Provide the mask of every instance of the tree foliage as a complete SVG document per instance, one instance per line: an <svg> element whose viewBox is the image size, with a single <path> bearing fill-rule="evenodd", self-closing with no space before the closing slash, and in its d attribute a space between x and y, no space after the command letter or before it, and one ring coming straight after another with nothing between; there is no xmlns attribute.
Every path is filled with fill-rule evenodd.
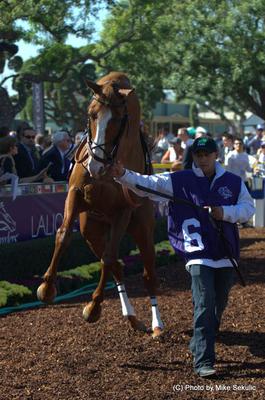
<svg viewBox="0 0 265 400"><path fill-rule="evenodd" d="M28 94L28 87L31 82L40 81L50 82L51 91L46 90L49 97L56 90L66 95L67 85L71 88L73 76L76 78L83 66L92 62L97 67L96 74L101 75L113 70L119 70L127 73L140 96L144 110L148 113L157 101L163 97L163 89L174 89L178 100L185 99L208 108L220 114L223 118L226 110L234 111L243 118L245 112L249 110L265 119L265 55L264 51L265 37L265 4L263 0L187 0L185 2L178 0L126 0L108 1L111 12L104 25L100 40L96 43L91 40L92 27L90 17L103 2L83 0L27 0L20 2L13 0L0 1L0 30L3 40L3 46L7 45L11 48L3 50L0 42L0 70L8 63L14 69L13 85L20 95L16 110L22 107ZM40 54L23 64L18 56L14 43L21 38L42 46ZM69 34L88 39L87 45L78 48L67 45L66 40ZM6 110L11 103L2 85L0 89L4 94Z"/></svg>
<svg viewBox="0 0 265 400"><path fill-rule="evenodd" d="M102 42L103 47L115 38L122 37L126 31L131 33L132 38L131 43L121 43L120 47L110 53L105 61L106 68L118 68L127 70L135 79L137 83L144 91L151 90L150 98L154 100L158 91L163 87L174 89L178 99L190 99L217 112L223 117L225 110L230 110L242 116L249 110L265 119L265 57L264 53L265 35L265 4L263 0L240 0L187 0L181 3L179 0L150 2L146 1L132 0L120 2L119 12L113 13L108 21L103 33Z"/></svg>
<svg viewBox="0 0 265 400"><path fill-rule="evenodd" d="M164 62L163 57L156 57L157 51L160 45L159 28L166 38L167 34L167 26L160 17L170 5L171 1L166 0L154 2L148 0L144 1L134 0L132 1L120 1L113 11L109 18L105 21L104 28L101 35L101 40L97 47L97 51L104 53L105 51L105 56L100 66L99 70L101 74L106 73L112 70L120 70L126 72L129 76L133 84L136 88L142 103L142 107L146 115L149 115L155 104L159 100L164 97L163 88L163 78L167 73L168 67ZM111 43L120 43L115 48L111 48ZM105 49L111 49L108 53Z"/></svg>
<svg viewBox="0 0 265 400"><path fill-rule="evenodd" d="M62 82L76 65L85 64L87 60L93 60L93 47L89 44L94 30L91 20L91 16L96 15L102 4L112 6L115 2L111 0L106 1L100 0L26 0L19 2L12 0L0 0L0 33L2 40L0 44L0 73L4 71L7 64L14 72L11 76L3 78L0 84L1 97L0 102L0 125L9 125L17 113L22 110L26 103L27 99L31 94L31 88L32 82ZM41 46L40 54L24 63L21 57L17 56L18 48L16 42L22 40ZM77 38L86 38L88 45L78 49L65 44L70 34ZM18 92L16 97L11 99L4 85L8 79L12 79L12 88Z"/></svg>

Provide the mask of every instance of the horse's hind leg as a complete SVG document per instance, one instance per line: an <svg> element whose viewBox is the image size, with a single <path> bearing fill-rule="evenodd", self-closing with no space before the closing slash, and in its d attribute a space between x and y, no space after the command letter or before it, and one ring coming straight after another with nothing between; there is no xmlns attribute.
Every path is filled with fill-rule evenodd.
<svg viewBox="0 0 265 400"><path fill-rule="evenodd" d="M55 284L57 272L57 267L61 257L70 243L71 239L74 221L77 216L78 212L78 206L77 208L79 194L77 192L74 188L70 188L67 197L65 204L64 219L61 227L57 230L55 243L55 247L52 259L50 264L46 272L43 277L44 281L39 287L37 291L37 296L39 300L43 302L48 303L52 302L56 294L56 289Z"/></svg>
<svg viewBox="0 0 265 400"><path fill-rule="evenodd" d="M123 316L127 318L132 328L135 330L146 332L147 331L146 327L143 322L137 319L134 309L128 297L124 283L123 270L122 266L118 261L118 254L119 244L122 237L128 225L129 221L131 217L131 210L127 210L122 213L118 215L114 223L115 229L111 230L110 240L108 241L103 257L104 263L109 265L115 280L121 303Z"/></svg>
<svg viewBox="0 0 265 400"><path fill-rule="evenodd" d="M144 284L149 294L151 303L152 311L152 324L153 338L159 337L162 333L164 326L159 312L157 299L156 295L157 289L157 280L155 270L155 251L153 241L153 231L151 225L149 226L140 223L138 224L134 224L133 229L130 229L130 233L131 233L140 251L142 259L144 266L144 270L143 274Z"/></svg>

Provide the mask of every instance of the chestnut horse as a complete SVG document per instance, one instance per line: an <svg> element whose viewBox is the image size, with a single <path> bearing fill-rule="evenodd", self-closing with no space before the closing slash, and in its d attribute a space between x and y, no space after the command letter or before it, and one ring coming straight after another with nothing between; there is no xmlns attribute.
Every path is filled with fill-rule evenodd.
<svg viewBox="0 0 265 400"><path fill-rule="evenodd" d="M101 276L97 287L92 296L92 301L85 306L82 314L87 322L96 322L100 317L104 288L110 272L114 275L122 307L122 313L129 321L132 327L136 330L147 331L145 325L136 318L134 309L129 300L124 286L122 268L118 260L119 244L126 231L132 236L140 251L144 266L143 278L145 286L149 294L152 308L152 336L157 337L162 333L163 325L157 305L156 292L155 255L153 240L154 222L154 210L152 202L146 198L141 198L124 188L110 177L107 172L108 168L115 160L119 160L128 168L141 173L146 173L146 155L144 151L140 131L140 108L137 96L126 74L113 72L100 79L97 83L90 81L86 83L94 94L88 109L88 123L87 138L83 139L75 154L76 162L69 181L69 189L65 204L64 220L56 235L55 250L50 264L44 276L44 282L38 289L37 294L39 299L44 302L51 302L56 294L55 283L58 263L70 240L74 221L79 214L81 233L91 249L101 261Z"/></svg>

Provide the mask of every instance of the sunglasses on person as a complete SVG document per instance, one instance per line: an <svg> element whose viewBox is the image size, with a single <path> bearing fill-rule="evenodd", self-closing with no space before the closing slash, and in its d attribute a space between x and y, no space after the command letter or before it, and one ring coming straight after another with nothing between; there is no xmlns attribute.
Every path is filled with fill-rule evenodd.
<svg viewBox="0 0 265 400"><path fill-rule="evenodd" d="M35 135L24 135L25 138L30 139L35 139Z"/></svg>

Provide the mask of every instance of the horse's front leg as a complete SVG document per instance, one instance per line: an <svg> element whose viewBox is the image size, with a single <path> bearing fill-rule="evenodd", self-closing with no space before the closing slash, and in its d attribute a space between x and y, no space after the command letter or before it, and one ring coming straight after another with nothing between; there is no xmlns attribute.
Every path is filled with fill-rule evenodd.
<svg viewBox="0 0 265 400"><path fill-rule="evenodd" d="M129 299L124 282L123 267L120 262L116 258L115 262L113 261L109 268L111 271L115 280L117 289L119 296L121 304L122 311L122 315L128 320L130 324L133 329L138 331L147 332L147 329L144 323L136 318L136 314L134 308Z"/></svg>
<svg viewBox="0 0 265 400"><path fill-rule="evenodd" d="M78 194L76 190L70 189L69 193L68 193L65 205L64 218L63 222L61 226L57 231L56 236L54 253L50 264L48 268L43 277L44 282L41 284L37 290L37 296L40 301L47 303L51 303L55 297L57 293L56 287L55 285L57 273L57 267L60 260L67 247L69 246L71 240L74 221L77 216L78 212Z"/></svg>
<svg viewBox="0 0 265 400"><path fill-rule="evenodd" d="M96 256L101 260L105 249L107 238L107 233L109 230L109 224L105 223L102 221L98 221L92 217L86 212L82 212L80 215L80 231L85 240L87 244ZM87 304L86 305L83 310L83 316L86 321L91 323L96 322L100 318L101 312L101 304L104 299L104 288L108 279L110 274L110 270L105 264L101 262L101 271L100 280L97 287L92 296L92 301Z"/></svg>

